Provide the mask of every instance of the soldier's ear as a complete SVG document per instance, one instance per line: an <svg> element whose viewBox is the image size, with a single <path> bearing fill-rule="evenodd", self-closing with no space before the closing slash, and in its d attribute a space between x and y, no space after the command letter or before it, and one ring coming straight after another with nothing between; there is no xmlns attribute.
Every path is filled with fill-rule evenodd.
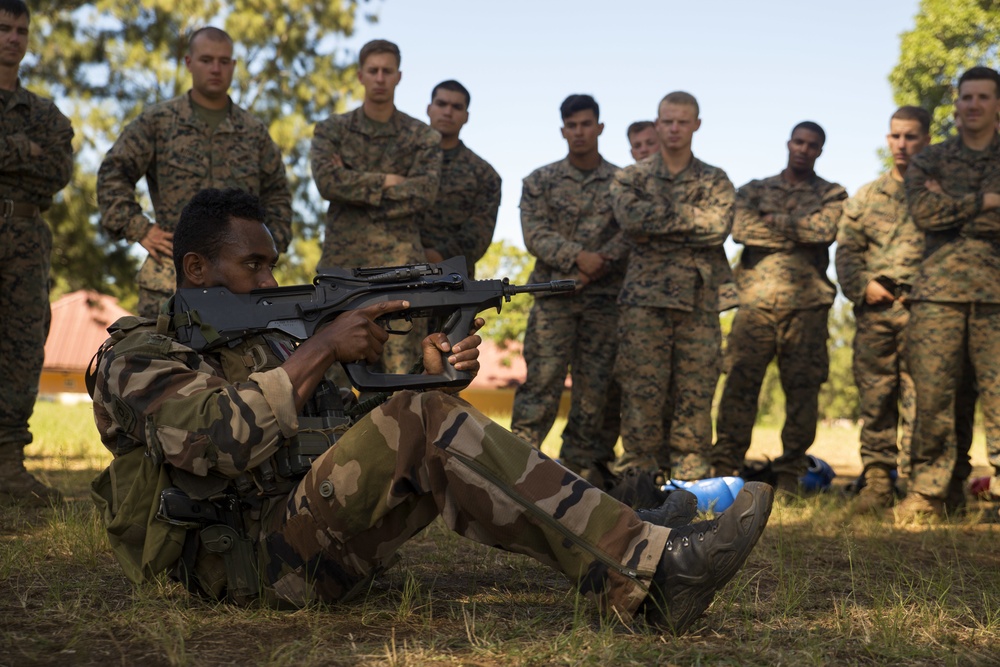
<svg viewBox="0 0 1000 667"><path fill-rule="evenodd" d="M201 287L206 285L208 262L204 256L195 252L189 252L183 257L182 266L184 273L183 279L183 284L192 287Z"/></svg>

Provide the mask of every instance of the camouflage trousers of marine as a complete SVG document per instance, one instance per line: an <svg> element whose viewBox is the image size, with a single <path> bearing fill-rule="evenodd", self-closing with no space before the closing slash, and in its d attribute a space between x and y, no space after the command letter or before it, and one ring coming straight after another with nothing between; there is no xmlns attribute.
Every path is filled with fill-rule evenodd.
<svg viewBox="0 0 1000 667"><path fill-rule="evenodd" d="M875 467L890 471L898 469L908 473L915 402L915 390L906 364L905 343L905 329L909 319L909 311L898 299L888 304L871 305L865 304L855 307L856 331L853 346L853 373L858 390L862 426L860 434L860 453L864 469Z"/></svg>
<svg viewBox="0 0 1000 667"><path fill-rule="evenodd" d="M146 288L140 286L137 308L137 313L140 317L155 320L161 312L163 307L169 300L173 296L174 292L165 292Z"/></svg>
<svg viewBox="0 0 1000 667"><path fill-rule="evenodd" d="M392 562L399 547L439 516L454 532L485 545L527 555L565 574L581 593L629 618L647 595L648 585L661 557L670 530L640 521L632 511L496 424L463 401L440 392L401 392L353 426L329 451L317 459L310 471L267 521L261 539L263 577L270 596L299 606L314 600L329 602L340 600Z"/></svg>
<svg viewBox="0 0 1000 667"><path fill-rule="evenodd" d="M774 310L740 307L735 315L731 332L728 337L726 357L727 373L717 415L717 440L711 456L716 469L726 471L739 469L750 446L753 427L757 416L759 393L769 363L777 356L780 381L786 400L786 418L781 435L784 453L772 463L775 473L788 473L799 477L807 472L808 462L805 453L814 441L817 424L819 391L828 374L829 360L827 347L828 329L828 307L793 310Z"/></svg>
<svg viewBox="0 0 1000 667"><path fill-rule="evenodd" d="M614 457L613 445L602 432L617 345L615 337L618 321L616 297L612 295L588 295L586 291L574 294L536 298L528 319L523 352L527 368L526 380L515 393L511 426L513 434L539 448L555 422L568 369L572 378L571 405L567 423L562 435L561 459L575 470L583 469L595 462L610 462Z"/></svg>
<svg viewBox="0 0 1000 667"><path fill-rule="evenodd" d="M44 348L50 320L49 278L52 237L48 224L39 216L30 218L22 217L0 218L0 378L0 446L22 447L32 441L29 422L38 392L44 357Z"/></svg>
<svg viewBox="0 0 1000 667"><path fill-rule="evenodd" d="M912 304L908 335L908 362L916 389L916 412L912 448L912 490L930 497L945 498L952 479L963 481L972 473L969 452L972 420L976 391L980 398L987 440L987 455L992 466L1000 466L1000 334L1000 304L946 303L919 301Z"/></svg>
<svg viewBox="0 0 1000 667"><path fill-rule="evenodd" d="M710 476L712 441L711 407L720 372L721 334L718 313L714 311L696 310L689 312L673 309L623 305L620 312L619 333L619 352L614 373L622 388L622 436L624 453L615 466L620 470L635 467L649 471L668 470L671 477L684 480L696 480Z"/></svg>

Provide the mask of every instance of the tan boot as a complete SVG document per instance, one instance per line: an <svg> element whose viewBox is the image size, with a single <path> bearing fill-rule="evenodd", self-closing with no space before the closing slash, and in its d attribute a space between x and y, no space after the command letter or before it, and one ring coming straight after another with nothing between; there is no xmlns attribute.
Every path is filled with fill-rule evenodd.
<svg viewBox="0 0 1000 667"><path fill-rule="evenodd" d="M45 486L25 470L24 463L23 446L11 445L0 446L0 502L39 506L47 506L57 503L61 503L63 499L62 495L58 490Z"/></svg>
<svg viewBox="0 0 1000 667"><path fill-rule="evenodd" d="M930 519L941 519L944 515L944 500L930 497L911 491L902 502L897 505L894 510L894 516L896 524L901 524Z"/></svg>
<svg viewBox="0 0 1000 667"><path fill-rule="evenodd" d="M865 485L860 492L853 507L854 514L880 513L886 509L892 507L894 499L894 488L889 472L881 468L872 467L864 472Z"/></svg>

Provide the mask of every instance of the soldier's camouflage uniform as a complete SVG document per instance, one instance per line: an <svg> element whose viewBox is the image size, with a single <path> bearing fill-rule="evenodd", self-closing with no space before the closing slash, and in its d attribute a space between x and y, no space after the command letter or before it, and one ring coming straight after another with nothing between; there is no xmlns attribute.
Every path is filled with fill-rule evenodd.
<svg viewBox="0 0 1000 667"><path fill-rule="evenodd" d="M911 439L915 406L915 392L906 361L905 329L909 319L909 312L904 302L910 291L924 251L924 233L916 227L907 209L903 184L887 173L863 187L845 203L837 238L836 265L838 279L845 296L852 301L857 325L853 348L853 371L859 394L862 425L860 437L862 463L865 470L875 467L889 471L896 470L898 457L900 472L908 476ZM878 277L896 298L889 303L870 304L864 299L867 285Z"/></svg>
<svg viewBox="0 0 1000 667"><path fill-rule="evenodd" d="M712 439L711 408L720 370L721 336L719 321L719 285L732 280L732 272L721 248L732 227L735 190L724 171L694 158L686 169L672 176L659 153L618 173L611 188L615 214L631 246L626 275L620 295L619 348L615 374L622 388L622 436L624 452L617 465L620 469L635 467L651 471L667 469L672 477L691 481L709 476Z"/></svg>
<svg viewBox="0 0 1000 667"><path fill-rule="evenodd" d="M671 531L639 520L634 511L609 497L497 425L460 399L438 392L401 392L346 431L300 480L275 479L268 494L253 485L239 492L248 507L243 514L255 543L264 597L273 603L336 602L363 588L365 581L393 563L397 549L439 515L455 532L481 543L530 556L567 575L583 593L627 617L638 611ZM277 333L246 342L236 356L269 361L253 368L229 367L228 374L246 379L224 378L221 359L212 354L200 355L175 340L145 328L137 329L104 354L99 365L94 410L103 443L118 457L139 446L163 457L172 476L203 498L217 481L232 492L234 483L248 470L261 487L262 473L300 428L289 377L277 364L287 356L288 343ZM227 592L227 574L203 549L193 570L207 593L223 597ZM242 354L250 346L264 347L264 353Z"/></svg>
<svg viewBox="0 0 1000 667"><path fill-rule="evenodd" d="M329 202L321 259L318 267L340 267L348 269L369 266L395 266L426 262L417 214L433 205L438 192L442 160L441 135L425 124L396 109L387 124L371 121L360 107L349 113L333 116L316 125L310 151L311 171L320 195ZM420 355L420 343L426 334L425 327L416 326L408 336L392 336L386 345L380 364L387 372L407 372ZM387 189L382 188L387 173L403 176L406 182Z"/></svg>
<svg viewBox="0 0 1000 667"><path fill-rule="evenodd" d="M799 477L807 471L806 451L814 440L818 414L818 393L828 374L827 325L828 312L837 290L825 273L829 264L828 248L835 239L846 193L843 187L816 176L794 185L780 174L763 180L754 180L738 189L732 239L744 246L736 272L739 305L727 343L727 374L717 416L717 438L712 461L719 471L738 470L750 445L760 389L769 362L777 355L781 383L786 399L786 419L782 432L783 454L772 464L776 473ZM770 213L772 222L764 220Z"/></svg>
<svg viewBox="0 0 1000 667"><path fill-rule="evenodd" d="M417 213L422 247L437 250L445 259L465 255L469 277L474 278L475 263L484 255L492 240L501 198L501 179L492 166L459 141L458 147L444 151L438 194L432 206Z"/></svg>
<svg viewBox="0 0 1000 667"><path fill-rule="evenodd" d="M146 108L137 119L125 127L103 161L98 172L97 193L102 225L111 238L139 242L148 232L151 225L136 197L136 183L145 176L156 224L165 232L173 232L183 208L196 193L207 188L237 188L258 196L265 211L265 220L279 252L285 252L291 239L291 198L281 154L263 122L230 101L229 116L213 131L194 109L189 93ZM177 287L172 257L162 257L159 263L148 256L140 269L137 280L140 290L138 311L142 316L154 318Z"/></svg>
<svg viewBox="0 0 1000 667"><path fill-rule="evenodd" d="M49 321L49 277L52 236L49 226L38 212L49 209L53 197L69 182L73 168L72 129L69 121L52 102L25 89L18 83L16 89L9 94L0 117L0 281L0 391L0 449L9 454L18 449L16 459L20 461L20 449L33 440L28 425L38 391ZM42 148L41 157L31 156L31 141Z"/></svg>
<svg viewBox="0 0 1000 667"><path fill-rule="evenodd" d="M917 226L926 232L926 254L914 283L908 341L908 359L917 394L916 417L912 446L913 491L928 497L944 499L952 482L962 483L971 474L967 442L956 441L956 413L971 412L971 406L956 404L956 395L961 393L962 369L971 362L984 416L989 462L1000 470L1000 327L1000 210L982 211L983 192L1000 193L1000 138L996 138L984 151L969 150L958 137L922 150L908 166L905 182L909 210ZM925 187L927 179L937 180L945 194L936 194Z"/></svg>
<svg viewBox="0 0 1000 667"><path fill-rule="evenodd" d="M568 367L572 375L571 406L559 458L576 470L583 470L595 463L605 464L614 459L613 441L609 447L601 432L616 350L617 312L615 302L621 286L627 248L612 209L609 187L618 167L602 159L597 169L586 173L571 165L567 158L538 169L524 179L520 205L523 236L527 250L537 258L530 280L536 282L577 278L579 271L574 259L581 250L604 253L614 258L610 272L571 295L537 295L527 325L523 352L527 367L526 381L515 392L511 431L535 447L540 447L555 421Z"/></svg>

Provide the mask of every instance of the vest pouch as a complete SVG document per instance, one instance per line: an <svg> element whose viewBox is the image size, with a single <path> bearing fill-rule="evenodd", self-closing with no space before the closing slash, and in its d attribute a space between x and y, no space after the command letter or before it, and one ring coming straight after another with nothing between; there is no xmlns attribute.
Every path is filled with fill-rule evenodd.
<svg viewBox="0 0 1000 667"><path fill-rule="evenodd" d="M91 484L91 495L105 523L111 548L128 579L137 585L168 569L181 555L185 539L186 528L168 523L157 518L161 494L165 488L173 486L164 465L157 465L141 446L129 452L118 456Z"/></svg>

